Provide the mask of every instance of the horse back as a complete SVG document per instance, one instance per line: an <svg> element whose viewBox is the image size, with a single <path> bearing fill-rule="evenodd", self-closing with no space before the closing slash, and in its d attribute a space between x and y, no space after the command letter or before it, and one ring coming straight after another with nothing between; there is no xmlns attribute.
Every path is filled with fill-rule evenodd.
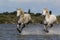
<svg viewBox="0 0 60 40"><path fill-rule="evenodd" d="M29 14L24 14L24 17L28 19L31 19L31 15Z"/></svg>
<svg viewBox="0 0 60 40"><path fill-rule="evenodd" d="M49 19L48 17L46 17L46 21L49 23L52 23L56 21L57 19L58 18L54 15L50 15Z"/></svg>
<svg viewBox="0 0 60 40"><path fill-rule="evenodd" d="M54 15L50 15L50 18L56 20L58 18Z"/></svg>
<svg viewBox="0 0 60 40"><path fill-rule="evenodd" d="M31 19L31 18L30 14L24 14L23 21L24 19L24 23L26 23L30 21Z"/></svg>
<svg viewBox="0 0 60 40"><path fill-rule="evenodd" d="M57 17L55 15L51 15L50 18L50 20L49 21L53 23L57 21Z"/></svg>

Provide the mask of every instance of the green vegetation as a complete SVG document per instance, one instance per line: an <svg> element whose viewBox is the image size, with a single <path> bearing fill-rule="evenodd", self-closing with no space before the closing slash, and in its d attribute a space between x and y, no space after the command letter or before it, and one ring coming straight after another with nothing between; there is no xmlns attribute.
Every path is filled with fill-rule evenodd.
<svg viewBox="0 0 60 40"><path fill-rule="evenodd" d="M57 15L57 19L60 24L60 14L58 17Z"/></svg>
<svg viewBox="0 0 60 40"><path fill-rule="evenodd" d="M8 23L12 24L16 23L16 17L17 19L16 15L16 11L12 12L8 13L9 12L0 13L0 24L8 24Z"/></svg>
<svg viewBox="0 0 60 40"><path fill-rule="evenodd" d="M16 11L12 12L8 13L10 12L6 12L0 13L0 24L16 24L17 22L17 20ZM35 14L30 12L30 8L28 12L30 14L34 23L43 23L44 18L45 17L41 16L41 13L37 13ZM60 16L57 16L58 21L60 24ZM25 11L25 13L26 13L26 12Z"/></svg>

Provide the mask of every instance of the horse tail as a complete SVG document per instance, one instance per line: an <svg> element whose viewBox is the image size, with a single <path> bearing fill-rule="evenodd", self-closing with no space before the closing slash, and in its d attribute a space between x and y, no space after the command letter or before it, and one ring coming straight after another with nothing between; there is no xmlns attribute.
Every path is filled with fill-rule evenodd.
<svg viewBox="0 0 60 40"><path fill-rule="evenodd" d="M59 24L57 17L56 18L56 19L54 23L57 24Z"/></svg>
<svg viewBox="0 0 60 40"><path fill-rule="evenodd" d="M56 20L56 24L59 24L58 20Z"/></svg>
<svg viewBox="0 0 60 40"><path fill-rule="evenodd" d="M29 16L29 22L32 23L32 18L30 14L29 13L30 18Z"/></svg>

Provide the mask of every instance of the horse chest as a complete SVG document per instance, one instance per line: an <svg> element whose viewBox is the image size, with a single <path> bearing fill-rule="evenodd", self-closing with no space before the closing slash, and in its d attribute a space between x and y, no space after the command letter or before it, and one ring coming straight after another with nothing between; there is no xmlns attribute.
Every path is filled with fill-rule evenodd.
<svg viewBox="0 0 60 40"><path fill-rule="evenodd" d="M45 19L47 22L50 21L50 17L45 17Z"/></svg>

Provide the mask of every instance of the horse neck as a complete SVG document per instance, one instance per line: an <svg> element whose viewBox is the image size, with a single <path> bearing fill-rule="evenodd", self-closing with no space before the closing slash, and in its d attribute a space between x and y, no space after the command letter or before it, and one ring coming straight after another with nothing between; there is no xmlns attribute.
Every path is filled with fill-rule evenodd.
<svg viewBox="0 0 60 40"><path fill-rule="evenodd" d="M50 16L49 12L48 14L47 12L46 17L49 18Z"/></svg>
<svg viewBox="0 0 60 40"><path fill-rule="evenodd" d="M24 12L22 10L21 12L21 17L23 17L24 16Z"/></svg>

